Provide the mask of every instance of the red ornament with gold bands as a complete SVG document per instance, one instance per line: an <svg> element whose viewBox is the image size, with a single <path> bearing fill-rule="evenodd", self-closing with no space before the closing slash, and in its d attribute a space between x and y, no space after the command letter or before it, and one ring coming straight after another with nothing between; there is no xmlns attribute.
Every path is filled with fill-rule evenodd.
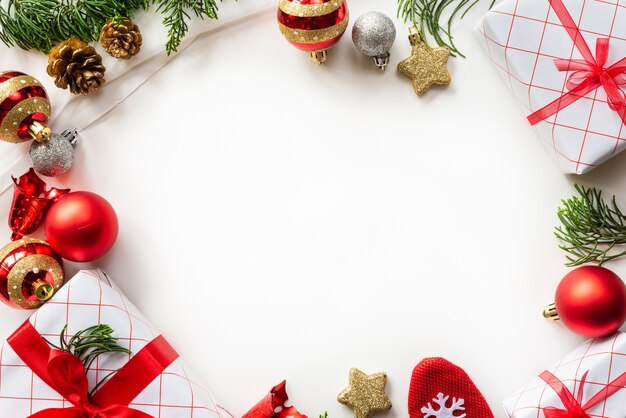
<svg viewBox="0 0 626 418"><path fill-rule="evenodd" d="M38 307L51 297L55 291L61 287L64 281L63 261L46 242L37 239L26 238L12 242L0 250L0 299L11 307L27 309L34 309Z"/></svg>
<svg viewBox="0 0 626 418"><path fill-rule="evenodd" d="M311 53L311 59L319 64L326 60L327 50L339 40L347 28L349 17L349 11L345 0L280 0L278 10L278 22L280 31L289 42L297 48Z"/></svg>
<svg viewBox="0 0 626 418"><path fill-rule="evenodd" d="M18 143L30 140L39 133L46 128L45 124L51 114L51 108L46 91L38 80L31 76L17 71L5 71L0 73L0 140L13 143Z"/></svg>

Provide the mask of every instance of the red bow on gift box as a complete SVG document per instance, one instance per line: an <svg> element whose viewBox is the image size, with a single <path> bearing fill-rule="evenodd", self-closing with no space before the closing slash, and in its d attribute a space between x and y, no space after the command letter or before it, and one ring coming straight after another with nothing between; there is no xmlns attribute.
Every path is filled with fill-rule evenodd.
<svg viewBox="0 0 626 418"><path fill-rule="evenodd" d="M88 383L83 364L78 358L69 353L51 348L28 320L6 341L14 351L35 374L74 406L69 408L50 408L36 413L27 418L151 418L149 414L127 407L131 402L179 356L161 335L149 343L133 357L89 399L88 392Z"/></svg>
<svg viewBox="0 0 626 418"><path fill-rule="evenodd" d="M626 373L624 373L606 385L583 405L582 402L583 392L588 373L587 371L583 376L578 387L576 398L572 393L564 384L564 383L547 370L538 376L547 383L554 391L563 403L564 409L560 409L555 407L548 407L544 408L544 414L546 418L588 418L589 416L586 411L601 402L607 399L615 393L626 386Z"/></svg>
<svg viewBox="0 0 626 418"><path fill-rule="evenodd" d="M574 71L567 79L566 87L569 91L547 105L528 116L529 122L534 125L555 114L592 91L602 86L607 94L608 104L611 109L617 112L624 123L626 123L626 96L619 86L626 84L626 58L623 58L610 66L606 66L609 49L609 38L599 38L596 42L596 55L594 56L572 17L561 0L550 0L550 5L566 30L583 59L555 59L555 65L559 71Z"/></svg>

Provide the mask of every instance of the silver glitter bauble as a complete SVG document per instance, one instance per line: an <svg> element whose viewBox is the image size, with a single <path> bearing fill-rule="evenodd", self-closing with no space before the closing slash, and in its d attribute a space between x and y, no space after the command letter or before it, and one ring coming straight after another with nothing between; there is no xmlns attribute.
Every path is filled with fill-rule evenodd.
<svg viewBox="0 0 626 418"><path fill-rule="evenodd" d="M389 59L389 51L392 46L396 36L396 30L393 21L386 15L380 12L375 11L371 11L360 16L354 24L352 32L353 41L358 50L363 54L374 58L375 64L384 71Z"/></svg>
<svg viewBox="0 0 626 418"><path fill-rule="evenodd" d="M39 174L50 177L58 176L64 174L72 167L74 154L73 144L75 143L76 133L67 131L62 134L53 133L49 140L41 142L34 141L30 147L29 154L32 166Z"/></svg>

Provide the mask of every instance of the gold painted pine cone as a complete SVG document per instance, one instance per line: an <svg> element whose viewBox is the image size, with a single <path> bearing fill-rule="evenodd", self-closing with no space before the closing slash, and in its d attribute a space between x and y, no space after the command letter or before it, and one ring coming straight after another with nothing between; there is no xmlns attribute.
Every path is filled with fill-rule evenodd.
<svg viewBox="0 0 626 418"><path fill-rule="evenodd" d="M119 19L109 19L102 28L100 36L100 43L107 53L113 57L120 59L129 59L139 53L142 43L142 36L140 32L139 27L126 17Z"/></svg>
<svg viewBox="0 0 626 418"><path fill-rule="evenodd" d="M94 47L77 38L72 37L50 50L47 71L49 75L55 78L55 85L60 88L65 89L69 88L72 93L86 95L100 88L105 82L104 76L105 68L102 63L102 58L96 51Z"/></svg>

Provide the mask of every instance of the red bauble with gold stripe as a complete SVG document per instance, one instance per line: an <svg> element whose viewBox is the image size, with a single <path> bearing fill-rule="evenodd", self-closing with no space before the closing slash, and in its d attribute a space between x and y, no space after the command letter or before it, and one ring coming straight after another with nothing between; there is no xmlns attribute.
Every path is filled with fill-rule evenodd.
<svg viewBox="0 0 626 418"><path fill-rule="evenodd" d="M278 23L280 31L289 42L297 48L311 53L311 57L317 64L326 60L326 51L338 41L346 30L349 19L349 14L346 0L279 0L278 15Z"/></svg>
<svg viewBox="0 0 626 418"><path fill-rule="evenodd" d="M17 71L5 71L0 73L0 140L13 143L19 143L33 139L33 125L43 126L50 116L51 108L46 91L38 80L31 76Z"/></svg>
<svg viewBox="0 0 626 418"><path fill-rule="evenodd" d="M63 261L46 242L37 239L25 238L13 242L0 249L0 299L8 305L15 308L32 309L38 308L54 294L63 284L64 280Z"/></svg>

